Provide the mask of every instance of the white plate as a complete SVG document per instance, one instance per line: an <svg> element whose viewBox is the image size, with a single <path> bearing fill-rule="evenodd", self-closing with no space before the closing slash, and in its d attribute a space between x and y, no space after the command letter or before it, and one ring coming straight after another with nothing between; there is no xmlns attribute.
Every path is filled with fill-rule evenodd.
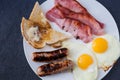
<svg viewBox="0 0 120 80"><path fill-rule="evenodd" d="M119 34L117 26L112 16L107 9L98 2L94 0L78 0L86 9L87 7L87 9L95 18L101 22L103 22L105 25L105 29L107 33L112 35L116 37L118 40L119 38ZM25 55L30 66L35 73L36 73L36 71L38 67L39 66L43 64L45 63L43 63L33 62L31 58L32 56L31 57L32 52L38 51L42 51L47 50L45 51L50 50L54 49L52 48L47 46L44 48L39 50L35 49L32 47L27 43L25 42L27 41L23 40L23 44L25 53ZM68 72L63 72L65 73L61 73L57 74L44 77L39 77L42 78L44 80L73 80L73 77L72 73ZM43 10L44 14L45 13L54 6L54 0L48 0L44 2L41 6ZM101 70L99 70L98 80L101 80L110 70L106 72L105 72ZM56 28L55 29L60 31L60 29L53 23L51 23L52 27Z"/></svg>

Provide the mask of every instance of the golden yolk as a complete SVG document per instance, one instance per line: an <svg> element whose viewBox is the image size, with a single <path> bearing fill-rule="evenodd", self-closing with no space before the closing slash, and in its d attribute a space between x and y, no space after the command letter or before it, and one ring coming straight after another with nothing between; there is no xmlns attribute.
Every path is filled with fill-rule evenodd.
<svg viewBox="0 0 120 80"><path fill-rule="evenodd" d="M91 56L87 54L84 54L80 56L79 57L77 62L79 67L84 70L88 68L93 62L93 60Z"/></svg>
<svg viewBox="0 0 120 80"><path fill-rule="evenodd" d="M93 41L92 46L93 51L95 51L97 53L102 53L106 51L108 47L108 44L106 40L102 38L97 38Z"/></svg>

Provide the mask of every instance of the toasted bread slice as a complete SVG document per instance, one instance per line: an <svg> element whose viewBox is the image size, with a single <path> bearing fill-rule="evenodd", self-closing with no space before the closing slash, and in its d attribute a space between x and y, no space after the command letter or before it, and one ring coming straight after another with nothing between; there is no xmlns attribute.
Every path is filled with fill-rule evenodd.
<svg viewBox="0 0 120 80"><path fill-rule="evenodd" d="M55 48L58 48L62 46L62 42L59 41L59 42L49 45Z"/></svg>
<svg viewBox="0 0 120 80"><path fill-rule="evenodd" d="M47 40L47 44L51 45L52 44L63 41L71 37L67 35L52 29L50 31L50 36L49 34L50 38L51 39Z"/></svg>
<svg viewBox="0 0 120 80"><path fill-rule="evenodd" d="M26 19L23 17L22 19L21 26L21 30L22 34L28 43L34 47L35 48L43 48L47 43L49 45L57 43L67 39L71 37L67 35L60 32L56 31L52 29L43 29L37 24L31 21ZM36 40L37 41L33 40L35 35L34 35L32 39L30 36L30 34L28 34L29 30L33 27L36 27L34 26L38 26L39 33L37 33L41 35L39 35L40 39L38 41ZM44 31L46 32L43 32Z"/></svg>
<svg viewBox="0 0 120 80"><path fill-rule="evenodd" d="M29 20L28 20L23 17L22 19L21 26L21 30L22 34L28 43L34 47L35 48L43 48L46 44L50 45L52 44L59 43L59 42L67 39L71 37L72 36L69 36L65 34L52 29L52 28L45 17L43 13L41 8L40 7L40 6L38 2L36 2L34 7L29 18Z"/></svg>
<svg viewBox="0 0 120 80"><path fill-rule="evenodd" d="M51 27L44 15L44 14L38 2L36 2L32 11L29 18L31 21L38 23L42 26L41 27L51 28Z"/></svg>
<svg viewBox="0 0 120 80"><path fill-rule="evenodd" d="M30 39L29 36L27 33L29 29L33 26L35 26L35 25L32 21L28 20L26 20L23 16L21 24L21 30L22 34L28 43L34 47L35 48L43 48L46 44L45 40L42 39L38 41L32 41L31 37Z"/></svg>

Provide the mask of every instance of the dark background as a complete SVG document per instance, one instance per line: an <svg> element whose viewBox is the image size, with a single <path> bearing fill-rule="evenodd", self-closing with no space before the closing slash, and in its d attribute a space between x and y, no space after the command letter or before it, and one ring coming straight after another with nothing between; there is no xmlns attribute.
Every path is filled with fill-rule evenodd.
<svg viewBox="0 0 120 80"><path fill-rule="evenodd" d="M20 28L20 24L22 16L25 16L27 19L33 7L36 0L0 0L0 80L40 80L37 75L33 72L26 60L23 49L23 39L21 35ZM118 27L120 31L120 0L97 0L106 7L110 12L113 16L118 26ZM120 58L110 72L103 80L120 80ZM38 0L40 4L46 0ZM90 4L93 5L95 4Z"/></svg>

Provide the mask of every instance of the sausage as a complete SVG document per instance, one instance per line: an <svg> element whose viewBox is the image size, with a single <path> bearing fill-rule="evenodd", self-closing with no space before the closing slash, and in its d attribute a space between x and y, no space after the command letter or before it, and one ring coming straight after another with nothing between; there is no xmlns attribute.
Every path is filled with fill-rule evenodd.
<svg viewBox="0 0 120 80"><path fill-rule="evenodd" d="M46 52L34 52L33 55L33 61L40 62L48 62L61 59L67 56L68 49L66 48L62 48L57 50Z"/></svg>
<svg viewBox="0 0 120 80"><path fill-rule="evenodd" d="M73 68L73 62L70 60L65 60L63 61L55 62L53 63L45 64L39 67L38 66L37 73L39 76L44 76L53 74L57 73L67 70L71 69L70 70Z"/></svg>

